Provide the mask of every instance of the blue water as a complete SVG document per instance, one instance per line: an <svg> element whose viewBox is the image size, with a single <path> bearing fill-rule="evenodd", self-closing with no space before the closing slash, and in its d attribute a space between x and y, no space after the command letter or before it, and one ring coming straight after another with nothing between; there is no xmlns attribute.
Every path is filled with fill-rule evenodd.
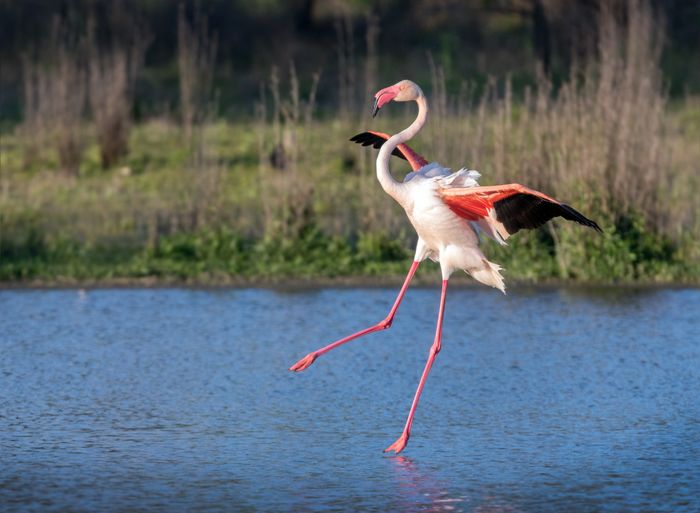
<svg viewBox="0 0 700 513"><path fill-rule="evenodd" d="M392 329L363 338L322 357L303 374L289 373L287 367L314 348L382 319L394 299L393 288L288 290L120 290L0 291L0 511L407 511L544 512L700 511L700 289L512 289L507 297L485 288L451 289L448 294L443 347L430 376L416 416L410 443L399 458L380 452L399 436L432 339L439 291L432 288L411 288Z"/></svg>

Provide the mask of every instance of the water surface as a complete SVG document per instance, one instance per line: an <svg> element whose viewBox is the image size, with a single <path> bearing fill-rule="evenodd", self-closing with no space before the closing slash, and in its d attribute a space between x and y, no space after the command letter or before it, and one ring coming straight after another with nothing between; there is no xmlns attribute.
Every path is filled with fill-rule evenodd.
<svg viewBox="0 0 700 513"><path fill-rule="evenodd" d="M366 337L324 356L302 374L288 373L287 367L310 350L381 319L393 301L395 289L353 288L294 291L151 289L112 290L0 291L0 510L5 511L344 511L460 511L495 512L700 511L700 382L699 291L678 289L513 289L508 296L486 289L453 289L448 294L443 348L431 373L416 418L409 446L399 458L381 453L399 435L432 340L439 290L428 288L411 289L391 330Z"/></svg>

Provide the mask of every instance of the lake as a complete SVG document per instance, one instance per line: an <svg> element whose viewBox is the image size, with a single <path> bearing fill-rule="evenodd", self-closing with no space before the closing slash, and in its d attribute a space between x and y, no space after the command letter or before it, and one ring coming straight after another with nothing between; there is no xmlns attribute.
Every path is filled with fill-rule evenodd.
<svg viewBox="0 0 700 513"><path fill-rule="evenodd" d="M448 292L443 345L423 394L407 449L396 457L381 452L400 435L433 335L439 288L410 289L391 329L364 337L322 356L303 374L289 373L286 368L310 351L384 318L396 294L392 288L258 289L0 290L0 507L2 511L269 511L546 512L700 512L700 290L651 288L512 288L507 296L486 288L453 288Z"/></svg>

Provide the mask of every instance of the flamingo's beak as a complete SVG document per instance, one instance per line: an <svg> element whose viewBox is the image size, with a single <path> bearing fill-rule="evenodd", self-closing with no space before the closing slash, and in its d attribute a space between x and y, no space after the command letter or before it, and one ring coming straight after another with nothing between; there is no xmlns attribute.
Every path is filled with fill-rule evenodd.
<svg viewBox="0 0 700 513"><path fill-rule="evenodd" d="M380 109L379 104L379 99L377 98L375 98L372 110L372 115L373 119L378 113Z"/></svg>
<svg viewBox="0 0 700 513"><path fill-rule="evenodd" d="M399 94L400 90L399 85L395 85L383 89L379 91L375 94L375 100L372 112L372 116L375 117L380 109L387 103L391 101Z"/></svg>

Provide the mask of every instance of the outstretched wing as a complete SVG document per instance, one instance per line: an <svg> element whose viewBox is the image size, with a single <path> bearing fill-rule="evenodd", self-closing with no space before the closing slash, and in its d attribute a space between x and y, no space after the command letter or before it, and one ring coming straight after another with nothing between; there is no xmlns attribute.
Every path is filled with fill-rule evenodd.
<svg viewBox="0 0 700 513"><path fill-rule="evenodd" d="M406 144L399 144L392 152L393 155L408 161L414 172L428 164L428 161L416 152ZM374 131L367 131L353 136L350 141L366 146L371 146L378 149L391 137L388 134Z"/></svg>
<svg viewBox="0 0 700 513"><path fill-rule="evenodd" d="M476 222L488 233L497 240L503 241L520 230L537 228L554 217L560 217L602 231L596 222L589 219L573 208L539 192L518 184L507 184L495 186L481 186L465 188L443 188L439 190L441 198L453 212L466 219Z"/></svg>

